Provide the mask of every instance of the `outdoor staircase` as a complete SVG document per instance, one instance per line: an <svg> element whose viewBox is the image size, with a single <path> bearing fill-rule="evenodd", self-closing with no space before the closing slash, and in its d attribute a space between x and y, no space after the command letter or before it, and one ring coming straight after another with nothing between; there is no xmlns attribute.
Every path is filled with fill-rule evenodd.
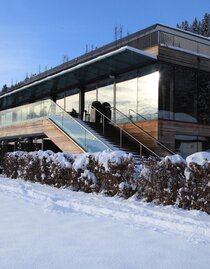
<svg viewBox="0 0 210 269"><path fill-rule="evenodd" d="M92 111L96 110L95 111L96 114L100 115L100 121L97 123L89 122L85 122L88 127L93 131L97 133L102 137L111 143L115 148L119 148L127 152L131 153L139 158L143 156L147 157L150 156L154 156L158 158L164 157L168 155L173 155L174 153L143 128L142 126L135 122L131 120L131 118L127 116L116 108L111 108L113 116L115 113L115 120L110 119L104 114L100 111L94 107L91 107ZM152 126L153 129L156 130L156 126ZM144 120L147 124L148 121L145 118Z"/></svg>
<svg viewBox="0 0 210 269"><path fill-rule="evenodd" d="M102 137L104 141L108 143L112 148L114 150L122 150L126 152L127 153L131 153L134 157L137 162L140 160L140 153L139 144L124 133L121 133L120 129L116 127L110 123L105 124L104 129L102 124L90 122L86 122L84 123L88 126L89 130L95 132L98 136ZM143 156L149 156L149 154L144 148L142 151Z"/></svg>

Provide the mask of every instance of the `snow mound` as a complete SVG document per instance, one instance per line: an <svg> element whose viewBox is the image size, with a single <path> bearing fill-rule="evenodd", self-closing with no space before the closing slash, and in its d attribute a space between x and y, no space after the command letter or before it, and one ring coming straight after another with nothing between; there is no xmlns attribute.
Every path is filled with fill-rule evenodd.
<svg viewBox="0 0 210 269"><path fill-rule="evenodd" d="M106 171L109 169L109 163L114 164L120 164L127 158L131 158L131 154L127 154L126 152L118 150L119 151L113 151L111 152L105 151L93 154L94 157L96 161L98 161L101 166L102 164Z"/></svg>
<svg viewBox="0 0 210 269"><path fill-rule="evenodd" d="M166 156L164 159L166 162L169 161L173 164L175 164L186 163L186 162L180 155L176 154L171 156Z"/></svg>
<svg viewBox="0 0 210 269"><path fill-rule="evenodd" d="M210 153L208 152L198 152L196 153L195 153L191 155L189 155L186 159L188 166L191 163L195 163L199 165L203 165L207 163L208 162L210 162Z"/></svg>

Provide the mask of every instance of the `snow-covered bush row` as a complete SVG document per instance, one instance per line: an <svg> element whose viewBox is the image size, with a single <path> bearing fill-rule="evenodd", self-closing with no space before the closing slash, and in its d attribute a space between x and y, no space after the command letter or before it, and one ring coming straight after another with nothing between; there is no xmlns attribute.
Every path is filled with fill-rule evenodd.
<svg viewBox="0 0 210 269"><path fill-rule="evenodd" d="M142 161L142 168L138 182L137 192L137 196L146 200L147 201L152 201L159 204L168 205L173 205L175 204L184 209L195 209L204 211L210 214L210 153L204 152L199 152L187 157L186 161L179 156L180 155L169 156L160 161L150 158Z"/></svg>
<svg viewBox="0 0 210 269"><path fill-rule="evenodd" d="M126 186L130 186L129 182L134 174L134 161L131 155L121 151L107 152L106 151L92 154L85 153L72 155L67 153L54 153L51 151L40 151L27 153L19 151L18 152L8 153L6 154L3 166L4 172L8 177L15 178L20 178L40 183L53 185L57 187L65 186L66 187L70 187L76 191L93 192L102 192L111 196L118 194L124 196L130 196L133 194L130 188L126 188Z"/></svg>
<svg viewBox="0 0 210 269"><path fill-rule="evenodd" d="M204 211L210 214L210 153L197 153L190 156L185 160L178 155L165 157L161 161L154 158L143 158L140 166L136 167L132 156L120 151L89 154L88 153L72 155L65 153L54 153L50 151L39 151L30 153L20 152L8 153L5 157L3 168L6 176L14 178L21 178L35 182L39 182L49 184L58 187L70 187L76 191L93 192L101 192L110 196L118 195L125 198L135 195L138 199L143 199L148 202L154 202L158 204L169 205L176 205L185 209L195 209Z"/></svg>

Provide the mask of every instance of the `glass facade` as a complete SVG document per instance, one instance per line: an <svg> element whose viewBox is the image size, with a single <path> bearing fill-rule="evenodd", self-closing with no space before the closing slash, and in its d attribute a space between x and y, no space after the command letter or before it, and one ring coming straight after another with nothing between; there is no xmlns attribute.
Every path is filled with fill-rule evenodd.
<svg viewBox="0 0 210 269"><path fill-rule="evenodd" d="M191 154L197 151L206 150L210 149L210 123L210 73L190 68L166 64L160 64L160 71L159 94L159 119L169 120L178 122L179 123L170 124L171 131L167 131L169 136L170 136L172 148L174 142L174 150L184 156ZM162 128L159 134L161 136L166 130ZM182 121L185 124L181 124Z"/></svg>
<svg viewBox="0 0 210 269"><path fill-rule="evenodd" d="M138 113L144 117L148 119L157 118L158 106L158 95L159 73L156 68L152 68L152 73L148 74L148 70L145 72L142 71L140 72L135 71L134 73L130 74L125 74L115 78L115 85L113 80L107 80L108 85L103 85L107 82L103 82L101 86L92 85L87 88L93 88L93 91L85 91L85 110L89 112L90 110L90 106L93 101L99 101L102 105L105 101L117 109L116 116L118 120L122 117L122 114L120 115L119 111L126 115L128 117L132 116L133 120L140 120L141 116L137 117ZM116 102L114 99L114 92L116 89Z"/></svg>
<svg viewBox="0 0 210 269"><path fill-rule="evenodd" d="M56 103L67 112L72 112L73 109L76 110L77 114L79 111L79 94L73 94L75 95L68 96L64 98L57 100Z"/></svg>
<svg viewBox="0 0 210 269"><path fill-rule="evenodd" d="M116 84L116 108L120 111L127 115L129 114L129 109L133 109L133 110L137 111L138 103L138 97L137 99L138 91L138 78L134 78L126 81L121 82Z"/></svg>
<svg viewBox="0 0 210 269"><path fill-rule="evenodd" d="M197 103L197 116L198 122L202 123L203 124L209 124L210 126L210 73L200 71L199 73L198 71L198 84Z"/></svg>
<svg viewBox="0 0 210 269"><path fill-rule="evenodd" d="M174 70L174 81L175 79L174 88L174 120L190 122L197 122L197 117L196 119L197 111L197 83L196 72L193 70L188 69L184 70L183 69L182 67L175 67Z"/></svg>
<svg viewBox="0 0 210 269"><path fill-rule="evenodd" d="M90 112L90 107L92 103L92 102L97 100L97 90L93 90L91 91L85 92L85 109L89 114Z"/></svg>
<svg viewBox="0 0 210 269"><path fill-rule="evenodd" d="M174 66L166 64L162 64L160 67L159 97L159 118L163 119L181 121L195 123L206 124L210 124L210 73L198 70L183 67L179 66Z"/></svg>
<svg viewBox="0 0 210 269"><path fill-rule="evenodd" d="M123 82L117 83L116 94L116 108L122 112L126 115L132 117L133 120L152 119L157 118L158 106L158 90L159 72L157 71L150 74L139 76L136 78L128 80Z"/></svg>
<svg viewBox="0 0 210 269"><path fill-rule="evenodd" d="M108 102L111 106L111 108L114 104L113 103L114 96L113 98L114 94L114 88L113 84L109 85L103 87L99 87L98 90L98 101L102 102L100 103Z"/></svg>
<svg viewBox="0 0 210 269"><path fill-rule="evenodd" d="M137 112L143 116L148 119L155 118L157 118L158 108L158 95L159 75L159 71L152 73L138 78L138 95L137 99L138 101Z"/></svg>

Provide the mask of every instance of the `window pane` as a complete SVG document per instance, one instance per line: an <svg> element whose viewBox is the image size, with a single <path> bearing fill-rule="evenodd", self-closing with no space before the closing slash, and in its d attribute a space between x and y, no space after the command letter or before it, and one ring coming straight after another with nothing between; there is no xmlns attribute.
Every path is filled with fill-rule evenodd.
<svg viewBox="0 0 210 269"><path fill-rule="evenodd" d="M104 87L98 88L98 101L102 102L100 103L108 102L112 107L113 105L113 84L109 85Z"/></svg>
<svg viewBox="0 0 210 269"><path fill-rule="evenodd" d="M197 90L196 79L196 75L195 71L187 69L184 69L180 67L176 67L175 70L175 81L174 102L174 114L175 120L180 121L193 122L197 122L196 113L197 115Z"/></svg>
<svg viewBox="0 0 210 269"><path fill-rule="evenodd" d="M138 78L138 108L137 112L141 115L148 119L157 118L158 108L158 92L159 76L159 72L154 72L154 73L143 76Z"/></svg>
<svg viewBox="0 0 210 269"><path fill-rule="evenodd" d="M118 83L117 82L116 99L116 108L128 116L129 114L129 109L133 109L133 110L137 111L137 78L130 80Z"/></svg>
<svg viewBox="0 0 210 269"><path fill-rule="evenodd" d="M96 100L96 90L92 90L92 91L85 92L85 110L89 112L90 112L90 106L94 100L95 102Z"/></svg>

